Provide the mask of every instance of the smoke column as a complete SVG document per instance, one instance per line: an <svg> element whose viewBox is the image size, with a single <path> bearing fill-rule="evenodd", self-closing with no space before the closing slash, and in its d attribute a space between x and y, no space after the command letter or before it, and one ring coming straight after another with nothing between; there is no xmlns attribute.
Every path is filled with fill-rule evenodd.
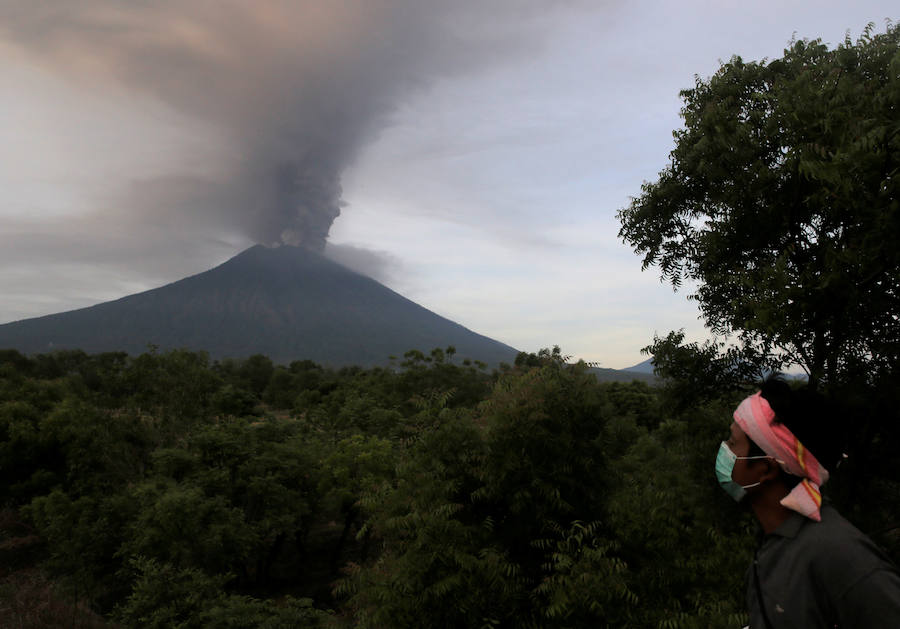
<svg viewBox="0 0 900 629"><path fill-rule="evenodd" d="M181 179L175 182L144 182L126 212L190 212L204 224L227 227L265 244L289 243L322 250L331 225L341 211L341 174L360 149L390 122L391 112L410 92L439 77L475 70L534 45L541 3L524 0L352 0L337 2L318 0L156 0L152 2L112 0L7 0L0 8L0 38L45 68L89 83L97 89L122 89L160 100L173 109L217 130L230 148L225 175L211 179Z"/></svg>

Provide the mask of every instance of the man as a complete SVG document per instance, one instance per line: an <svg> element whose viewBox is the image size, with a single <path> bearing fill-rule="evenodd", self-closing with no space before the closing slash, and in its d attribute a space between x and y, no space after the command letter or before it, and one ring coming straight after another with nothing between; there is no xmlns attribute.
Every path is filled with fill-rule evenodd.
<svg viewBox="0 0 900 629"><path fill-rule="evenodd" d="M773 378L764 383L761 391L743 401L736 409L729 439L721 444L715 468L720 484L734 499L748 503L765 534L747 578L750 625L753 629L900 628L900 574L873 542L844 519L834 508L822 502L820 490L841 457L841 445L828 403L820 396L808 390L792 390L785 382Z"/></svg>

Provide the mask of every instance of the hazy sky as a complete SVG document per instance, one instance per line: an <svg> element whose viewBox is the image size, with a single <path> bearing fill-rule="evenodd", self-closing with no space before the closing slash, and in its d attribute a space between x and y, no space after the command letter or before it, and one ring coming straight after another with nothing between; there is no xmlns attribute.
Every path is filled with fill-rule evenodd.
<svg viewBox="0 0 900 629"><path fill-rule="evenodd" d="M641 274L639 257L617 239L616 212L666 165L680 106L678 93L737 53L748 60L778 57L793 35L838 43L873 21L881 32L885 18L899 18L894 1L713 1L361 0L342 2L161 0L152 3L106 0L0 1L0 323L89 305L161 285L210 268L255 243L304 243L360 269L424 306L481 333L528 351L559 344L565 353L617 369L636 363L654 334L684 327L691 339L705 336L695 305L660 281L654 268Z"/></svg>

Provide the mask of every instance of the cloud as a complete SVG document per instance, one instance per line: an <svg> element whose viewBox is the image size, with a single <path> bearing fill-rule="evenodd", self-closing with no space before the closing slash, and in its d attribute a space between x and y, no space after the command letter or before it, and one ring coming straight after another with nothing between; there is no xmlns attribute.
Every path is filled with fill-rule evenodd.
<svg viewBox="0 0 900 629"><path fill-rule="evenodd" d="M151 3L111 0L6 1L0 8L0 55L10 55L10 45L28 60L103 94L123 91L157 101L219 135L223 151L204 177L126 172L118 175L130 181L108 206L109 215L166 216L195 229L238 234L256 242L301 244L321 250L342 207L341 176L360 150L388 124L393 111L412 92L439 78L483 68L539 43L542 2L505 0L485 4L478 0L354 0L339 3L316 0L257 0L253 2L207 2L203 0L159 0Z"/></svg>

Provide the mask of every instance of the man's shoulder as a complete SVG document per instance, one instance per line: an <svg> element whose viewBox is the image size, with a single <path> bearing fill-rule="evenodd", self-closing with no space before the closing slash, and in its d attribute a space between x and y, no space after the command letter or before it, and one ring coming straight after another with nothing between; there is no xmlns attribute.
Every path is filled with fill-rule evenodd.
<svg viewBox="0 0 900 629"><path fill-rule="evenodd" d="M822 553L829 553L859 552L853 550L859 545L867 545L871 543L866 536L835 509L829 506L822 506L820 521L805 519L796 536L797 544Z"/></svg>
<svg viewBox="0 0 900 629"><path fill-rule="evenodd" d="M800 533L802 536L817 540L826 540L833 537L844 538L860 538L865 537L863 533L841 515L833 506L823 505L820 511L821 521L807 520Z"/></svg>
<svg viewBox="0 0 900 629"><path fill-rule="evenodd" d="M830 581L838 581L849 584L887 564L886 558L874 542L841 515L834 507L826 506L821 511L822 520L818 522L811 521L805 524L797 535L796 542L810 555L813 568L821 577Z"/></svg>

